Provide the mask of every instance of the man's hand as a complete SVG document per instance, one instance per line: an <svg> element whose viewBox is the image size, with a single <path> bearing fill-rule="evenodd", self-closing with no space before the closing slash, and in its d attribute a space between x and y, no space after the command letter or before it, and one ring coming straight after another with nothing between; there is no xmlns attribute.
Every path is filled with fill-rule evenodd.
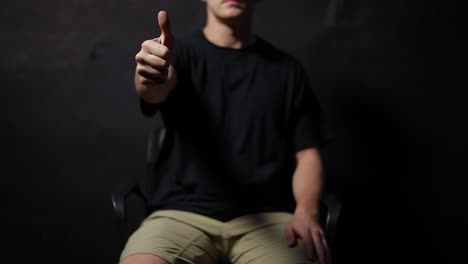
<svg viewBox="0 0 468 264"><path fill-rule="evenodd" d="M317 256L320 264L326 264L326 260L329 253L329 249L325 237L323 230L318 221L317 217L313 216L302 210L297 209L292 218L286 227L286 237L289 247L295 247L297 243L298 238L302 239L305 249L306 256L311 259L315 259L315 255Z"/></svg>
<svg viewBox="0 0 468 264"><path fill-rule="evenodd" d="M162 34L157 38L144 41L141 46L141 50L136 54L135 59L137 64L136 69L135 79L137 90L142 86L146 88L152 88L165 83L170 78L174 71L170 65L169 59L170 57L170 52L174 44L173 36L171 31L169 19L167 13L161 10L158 14L158 23Z"/></svg>

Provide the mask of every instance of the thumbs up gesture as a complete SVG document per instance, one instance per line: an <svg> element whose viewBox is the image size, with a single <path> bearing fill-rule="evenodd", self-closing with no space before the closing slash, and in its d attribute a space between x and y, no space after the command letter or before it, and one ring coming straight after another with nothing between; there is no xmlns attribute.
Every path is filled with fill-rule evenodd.
<svg viewBox="0 0 468 264"><path fill-rule="evenodd" d="M165 46L169 49L173 49L173 36L171 30L169 18L166 12L162 11L158 13L158 22L161 32L161 34L159 38L157 38L157 41L161 44Z"/></svg>
<svg viewBox="0 0 468 264"><path fill-rule="evenodd" d="M173 47L174 43L173 35L172 34L168 14L164 11L160 11L157 16L158 22L161 32L160 36L156 38L144 41L141 46L141 50L136 54L135 59L137 63L135 77L135 84L139 94L146 93L147 88L160 87L168 83L174 83L167 81L175 78L174 74L174 70L169 61L171 51Z"/></svg>

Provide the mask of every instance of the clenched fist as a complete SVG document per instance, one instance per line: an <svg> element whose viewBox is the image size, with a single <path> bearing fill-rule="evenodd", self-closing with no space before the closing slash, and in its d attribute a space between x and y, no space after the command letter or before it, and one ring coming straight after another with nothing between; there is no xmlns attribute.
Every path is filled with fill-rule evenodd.
<svg viewBox="0 0 468 264"><path fill-rule="evenodd" d="M162 34L157 38L144 41L141 46L141 50L136 54L135 59L137 64L135 74L135 86L138 93L145 100L152 103L159 103L165 100L172 89L175 85L175 69L169 64L170 54L174 44L173 36L171 31L169 17L165 11L160 11L158 14L158 23Z"/></svg>

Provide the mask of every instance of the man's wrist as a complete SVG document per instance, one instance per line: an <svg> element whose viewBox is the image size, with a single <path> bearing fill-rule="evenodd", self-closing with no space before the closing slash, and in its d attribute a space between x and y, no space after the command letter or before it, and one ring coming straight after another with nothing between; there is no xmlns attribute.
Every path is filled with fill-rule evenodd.
<svg viewBox="0 0 468 264"><path fill-rule="evenodd" d="M305 215L315 220L316 220L319 218L319 214L318 203L317 205L313 204L314 205L308 204L310 205L301 204L297 204L296 207L294 214L300 214Z"/></svg>

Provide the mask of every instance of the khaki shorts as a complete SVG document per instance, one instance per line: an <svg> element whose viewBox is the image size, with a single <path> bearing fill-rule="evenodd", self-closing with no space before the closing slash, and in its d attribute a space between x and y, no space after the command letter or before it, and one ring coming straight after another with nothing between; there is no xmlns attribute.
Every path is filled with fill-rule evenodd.
<svg viewBox="0 0 468 264"><path fill-rule="evenodd" d="M306 258L303 246L300 240L297 246L293 248L288 247L285 237L285 226L291 217L290 213L277 212L253 214L239 217L227 222L223 222L204 216L188 212L173 210L161 210L153 213L144 220L141 225L130 237L121 255L120 260L130 255L142 253L157 255L172 264L184 263L201 264L216 264L221 254L225 255L235 264L247 263L252 264L295 264L317 263Z"/></svg>

